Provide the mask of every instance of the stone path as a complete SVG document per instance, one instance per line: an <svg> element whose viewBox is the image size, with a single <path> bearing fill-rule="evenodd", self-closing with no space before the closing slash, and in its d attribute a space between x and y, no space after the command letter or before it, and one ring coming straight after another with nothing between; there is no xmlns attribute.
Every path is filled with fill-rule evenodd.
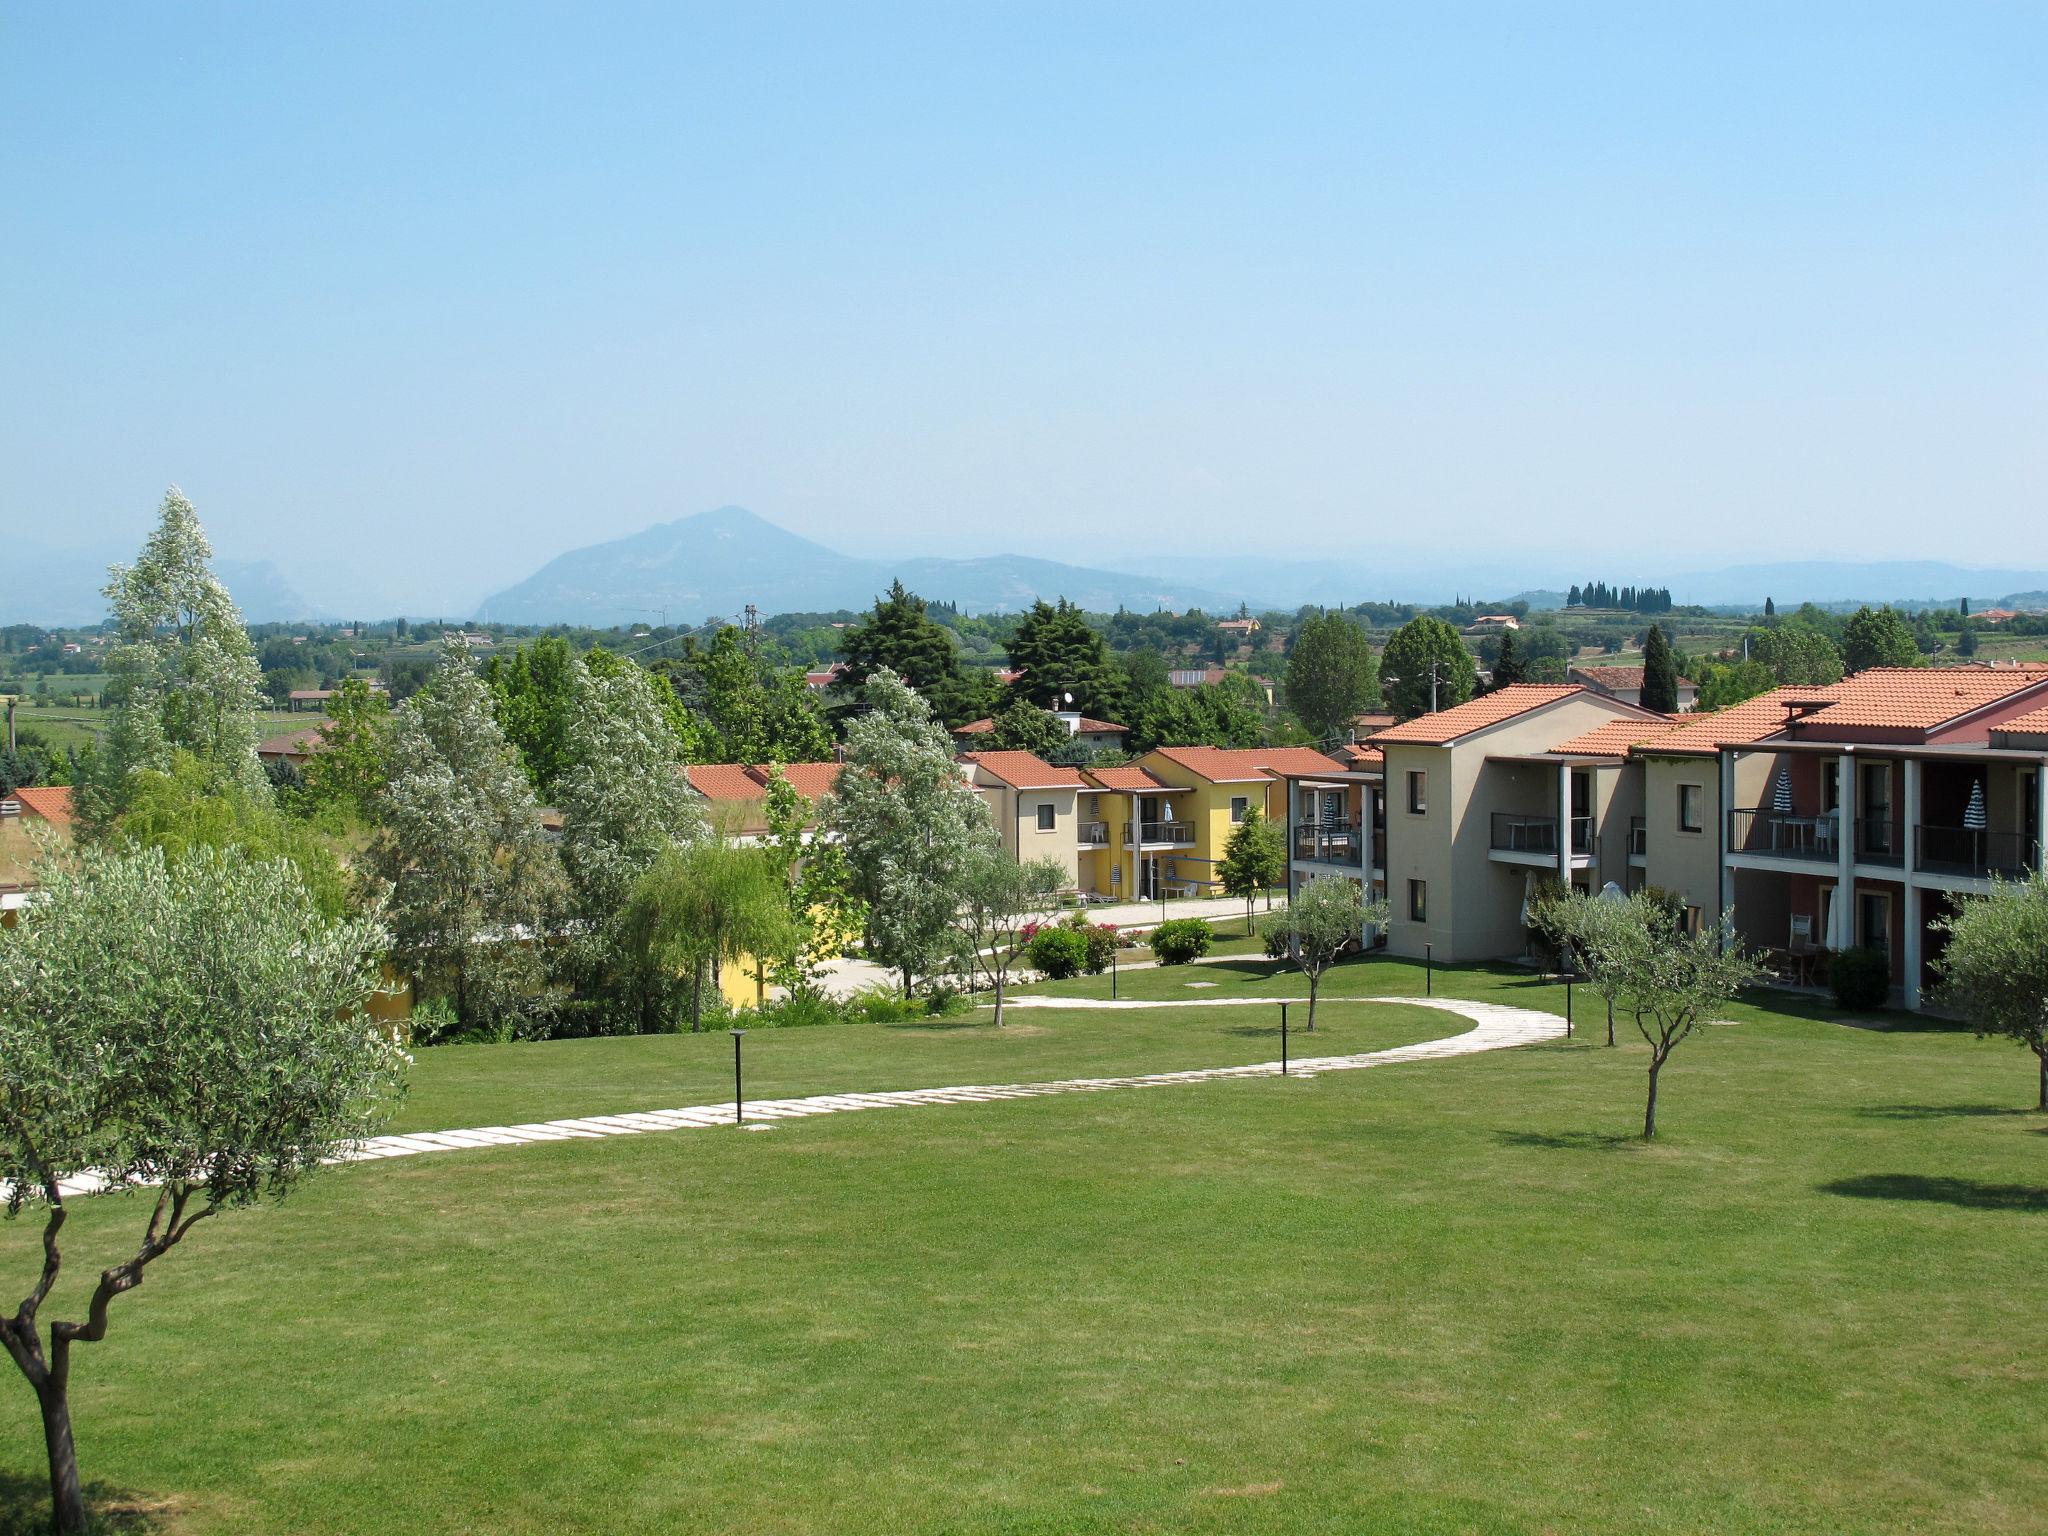
<svg viewBox="0 0 2048 1536"><path fill-rule="evenodd" d="M1278 1060L1260 1063L1129 1076L748 1100L743 1111L749 1125L849 1111L972 1103L1279 1075ZM731 1100L710 1105L468 1129L384 1135L369 1140L335 1162L355 1162L447 1152L734 1125L736 1116ZM1564 1020L1546 1012L1471 1000L1406 997L1325 998L1324 1008L1362 1002L1426 1007L1467 1018L1474 1027L1458 1035L1365 1053L1290 1058L1290 1071L1305 1075L1451 1057L1514 1047L1564 1036ZM1253 1007L1270 1009L1281 1001L1305 1005L1306 998L1135 1000L1021 997L1005 1001L1005 1008L1122 1009ZM65 1196L94 1194L106 1186L98 1175L83 1175L58 1186Z"/></svg>

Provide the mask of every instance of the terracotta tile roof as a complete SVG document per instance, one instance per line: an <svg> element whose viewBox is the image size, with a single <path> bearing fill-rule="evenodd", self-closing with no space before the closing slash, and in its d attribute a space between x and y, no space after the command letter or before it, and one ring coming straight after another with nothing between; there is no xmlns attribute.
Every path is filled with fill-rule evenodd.
<svg viewBox="0 0 2048 1536"><path fill-rule="evenodd" d="M1157 748L1158 755L1214 783L1258 781L1282 773L1342 772L1342 765L1319 751L1304 747L1233 749L1198 746Z"/></svg>
<svg viewBox="0 0 2048 1536"><path fill-rule="evenodd" d="M1380 749L1353 744L1345 744L1334 748L1329 755L1351 771L1366 771L1379 769L1384 766L1384 754Z"/></svg>
<svg viewBox="0 0 2048 1536"><path fill-rule="evenodd" d="M1077 731L1083 734L1125 733L1128 727L1083 716L1077 718ZM986 734L994 729L993 717L985 717L967 723L954 729L951 734L956 736Z"/></svg>
<svg viewBox="0 0 2048 1536"><path fill-rule="evenodd" d="M1176 688L1186 688L1219 684L1227 674L1224 669L1215 666L1199 669L1173 669L1168 672L1169 685Z"/></svg>
<svg viewBox="0 0 2048 1536"><path fill-rule="evenodd" d="M1931 730L2022 690L2042 683L2048 675L2031 668L1962 666L1945 668L1874 668L1852 675L1836 688L1836 702L1808 720L1825 727L1880 728Z"/></svg>
<svg viewBox="0 0 2048 1536"><path fill-rule="evenodd" d="M711 764L688 765L684 770L685 777L693 789L712 801L742 801L765 798L772 771L779 771L786 781L806 799L816 801L831 793L842 768L836 761L775 765Z"/></svg>
<svg viewBox="0 0 2048 1536"><path fill-rule="evenodd" d="M10 797L20 803L24 815L33 815L58 826L70 826L74 821L73 794L70 786L18 787Z"/></svg>
<svg viewBox="0 0 2048 1536"><path fill-rule="evenodd" d="M2035 735L2048 734L2048 705L2002 722L1991 728L1996 731Z"/></svg>
<svg viewBox="0 0 2048 1536"><path fill-rule="evenodd" d="M1370 737L1369 744L1403 744L1446 745L1480 729L1496 725L1566 697L1588 691L1577 685L1515 684L1463 704L1418 717Z"/></svg>
<svg viewBox="0 0 2048 1536"><path fill-rule="evenodd" d="M304 727L265 739L257 745L258 757L292 755L308 756L325 749L327 744L320 727Z"/></svg>
<svg viewBox="0 0 2048 1536"><path fill-rule="evenodd" d="M1715 755L1722 745L1745 745L1782 731L1788 717L1788 704L1795 701L1828 704L1841 684L1781 687L1715 713L1689 715L1671 730L1637 745L1637 755Z"/></svg>
<svg viewBox="0 0 2048 1536"><path fill-rule="evenodd" d="M1631 748L1671 732L1681 722L1669 716L1655 719L1626 718L1609 721L1580 736L1559 744L1551 749L1554 754L1625 757Z"/></svg>
<svg viewBox="0 0 2048 1536"><path fill-rule="evenodd" d="M1083 777L1092 786L1107 790L1123 792L1134 791L1142 792L1171 791L1180 787L1170 785L1140 765L1097 767L1083 770Z"/></svg>
<svg viewBox="0 0 2048 1536"><path fill-rule="evenodd" d="M962 753L962 760L974 764L1014 789L1072 788L1081 789L1088 787L1078 769L1051 765L1029 751L1007 750Z"/></svg>
<svg viewBox="0 0 2048 1536"><path fill-rule="evenodd" d="M1637 691L1642 687L1644 673L1642 667L1610 666L1589 666L1575 665L1570 668L1570 675L1601 689L1621 691ZM1681 676L1677 680L1681 687L1694 687L1692 680Z"/></svg>

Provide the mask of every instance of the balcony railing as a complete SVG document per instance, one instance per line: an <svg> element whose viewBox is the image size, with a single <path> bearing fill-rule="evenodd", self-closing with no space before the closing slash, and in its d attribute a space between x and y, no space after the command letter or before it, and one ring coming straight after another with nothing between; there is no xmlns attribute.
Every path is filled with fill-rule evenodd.
<svg viewBox="0 0 2048 1536"><path fill-rule="evenodd" d="M1642 816L1633 816L1630 820L1628 839L1628 852L1631 857L1642 857L1647 855L1647 839L1646 818Z"/></svg>
<svg viewBox="0 0 2048 1536"><path fill-rule="evenodd" d="M1558 818L1495 812L1491 818L1491 848L1500 851L1554 855L1559 851ZM1591 855L1595 846L1592 816L1571 817L1570 827L1571 851L1576 855Z"/></svg>
<svg viewBox="0 0 2048 1536"><path fill-rule="evenodd" d="M1359 823L1300 824L1294 830L1293 857L1297 860L1320 862L1356 867L1360 865L1365 845Z"/></svg>
<svg viewBox="0 0 2048 1536"><path fill-rule="evenodd" d="M1915 867L1921 870L1979 878L1995 876L2021 879L2040 861L2037 840L2024 833L1924 825L1915 828Z"/></svg>
<svg viewBox="0 0 2048 1536"><path fill-rule="evenodd" d="M1186 821L1145 821L1137 824L1139 841L1145 845L1192 845L1195 841L1194 824ZM1123 832L1123 841L1127 846L1132 840L1132 826L1126 822Z"/></svg>
<svg viewBox="0 0 2048 1536"><path fill-rule="evenodd" d="M1106 846L1110 843L1109 828L1105 822L1095 821L1080 824L1077 835L1079 843L1084 846Z"/></svg>
<svg viewBox="0 0 2048 1536"><path fill-rule="evenodd" d="M1886 813L1878 815L1859 817L1856 824L1856 855L1859 861L1878 864L1902 864L1905 845L1904 828Z"/></svg>
<svg viewBox="0 0 2048 1536"><path fill-rule="evenodd" d="M1839 856L1839 817L1834 813L1819 815L1782 812L1763 807L1730 810L1729 817L1729 851L1834 862Z"/></svg>

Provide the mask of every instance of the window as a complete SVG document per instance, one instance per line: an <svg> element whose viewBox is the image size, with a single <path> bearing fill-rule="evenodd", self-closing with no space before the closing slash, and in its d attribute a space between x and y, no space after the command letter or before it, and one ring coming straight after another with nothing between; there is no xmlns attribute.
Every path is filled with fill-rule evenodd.
<svg viewBox="0 0 2048 1536"><path fill-rule="evenodd" d="M1427 922L1427 890L1425 881L1411 879L1408 883L1410 920L1417 922Z"/></svg>
<svg viewBox="0 0 2048 1536"><path fill-rule="evenodd" d="M1036 806L1037 828L1040 832L1050 832L1055 830L1056 818L1056 806L1051 803L1041 803Z"/></svg>
<svg viewBox="0 0 2048 1536"><path fill-rule="evenodd" d="M1680 784L1678 788L1677 822L1679 831L1697 833L1703 830L1701 799L1703 787L1697 784Z"/></svg>
<svg viewBox="0 0 2048 1536"><path fill-rule="evenodd" d="M1701 932L1702 916L1701 907L1688 905L1683 908L1683 932L1689 936L1696 936Z"/></svg>
<svg viewBox="0 0 2048 1536"><path fill-rule="evenodd" d="M1857 941L1865 947L1889 954L1890 944L1890 898L1882 892L1860 892L1858 899L1859 933Z"/></svg>
<svg viewBox="0 0 2048 1536"><path fill-rule="evenodd" d="M1406 775L1407 793L1407 806L1409 814L1426 814L1426 772L1421 770L1409 770Z"/></svg>
<svg viewBox="0 0 2048 1536"><path fill-rule="evenodd" d="M1231 796L1229 804L1230 821L1234 823L1243 823L1249 807L1249 798L1245 796Z"/></svg>

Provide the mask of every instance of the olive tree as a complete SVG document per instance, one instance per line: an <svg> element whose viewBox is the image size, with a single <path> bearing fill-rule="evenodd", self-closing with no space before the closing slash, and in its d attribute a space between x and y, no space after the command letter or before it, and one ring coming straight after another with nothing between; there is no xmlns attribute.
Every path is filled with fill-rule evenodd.
<svg viewBox="0 0 2048 1536"><path fill-rule="evenodd" d="M2038 1108L2048 1112L2048 877L2037 873L2024 882L1995 882L1987 895L1967 899L1938 925L1947 932L1948 943L1937 964L1943 1001L1965 1017L1982 1036L2002 1036L2027 1047L2038 1057Z"/></svg>
<svg viewBox="0 0 2048 1536"><path fill-rule="evenodd" d="M1002 1026L1007 979L1025 945L1024 930L1056 907L1060 890L1068 878L1058 860L1047 858L1019 863L992 840L970 850L959 872L962 899L956 919L956 932L960 942L962 967L970 978L980 969L989 975L994 995L994 1024Z"/></svg>
<svg viewBox="0 0 2048 1536"><path fill-rule="evenodd" d="M73 1346L106 1337L112 1304L207 1217L266 1197L277 1198L370 1131L403 1082L404 1056L364 1013L378 979L383 933L374 918L326 918L290 863L254 861L237 849L198 848L170 863L160 849L89 849L53 870L42 894L0 942L0 1171L9 1218L39 1206L43 1221L41 1272L12 1316L0 1316L0 1338L40 1402L57 1531L82 1532L87 1524L68 1402ZM137 1192L149 1209L137 1247L101 1270L82 1319L42 1320L40 1313L62 1271L67 1202L81 1183Z"/></svg>
<svg viewBox="0 0 2048 1536"><path fill-rule="evenodd" d="M1639 891L1625 900L1569 889L1556 893L1532 907L1533 924L1558 949L1564 965L1587 979L1606 1004L1607 1046L1615 1046L1615 1012L1630 974L1629 962L1659 924L1668 924L1667 909Z"/></svg>
<svg viewBox="0 0 2048 1536"><path fill-rule="evenodd" d="M1385 899L1365 900L1358 883L1340 876L1316 876L1297 890L1286 908L1267 915L1260 928L1268 937L1285 941L1289 958L1307 979L1309 987L1308 1031L1314 1029L1321 979L1348 945L1361 941L1364 927L1385 927L1389 913Z"/></svg>
<svg viewBox="0 0 2048 1536"><path fill-rule="evenodd" d="M1738 943L1731 914L1724 914L1718 923L1693 934L1683 933L1660 906L1638 894L1640 915L1635 931L1610 938L1612 949L1604 963L1617 969L1617 999L1630 1013L1651 1051L1642 1139L1655 1139L1660 1073L1674 1050L1761 973L1755 961Z"/></svg>

